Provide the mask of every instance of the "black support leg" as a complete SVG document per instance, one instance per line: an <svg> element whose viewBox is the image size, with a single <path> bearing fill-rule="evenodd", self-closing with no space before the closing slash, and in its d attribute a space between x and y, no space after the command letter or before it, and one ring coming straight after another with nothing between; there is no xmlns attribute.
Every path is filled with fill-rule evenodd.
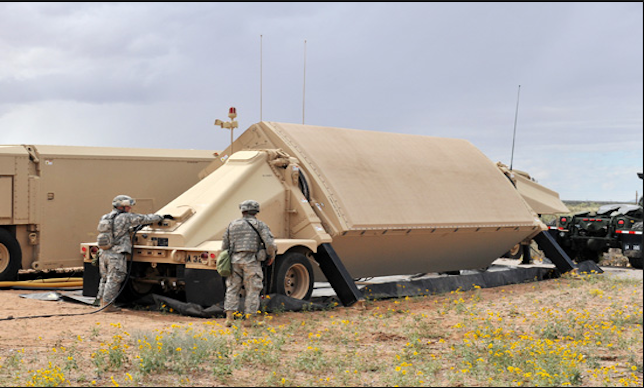
<svg viewBox="0 0 644 388"><path fill-rule="evenodd" d="M522 260L521 264L532 264L531 249L530 245L528 244L523 244L521 245L522 253Z"/></svg>
<svg viewBox="0 0 644 388"><path fill-rule="evenodd" d="M577 268L570 258L565 252L557 243L550 233L546 232L542 232L533 238L548 259L550 259L562 274Z"/></svg>
<svg viewBox="0 0 644 388"><path fill-rule="evenodd" d="M320 264L320 268L344 306L350 306L358 301L363 299L362 293L358 289L353 279L344 266L339 257L333 248L328 242L320 245L317 254L314 255L315 260Z"/></svg>

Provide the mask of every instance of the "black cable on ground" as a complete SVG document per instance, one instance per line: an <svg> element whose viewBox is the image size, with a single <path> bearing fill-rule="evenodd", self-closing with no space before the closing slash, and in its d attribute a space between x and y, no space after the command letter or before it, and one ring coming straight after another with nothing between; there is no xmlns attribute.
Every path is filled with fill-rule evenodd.
<svg viewBox="0 0 644 388"><path fill-rule="evenodd" d="M56 317L73 316L88 315L92 314L97 313L107 308L112 305L124 290L130 277L132 268L132 253L130 253L130 260L126 262L128 262L128 269L127 273L126 278L121 286L121 288L114 299L104 306L96 310L84 313L53 314L32 316L23 316L17 317L9 316L5 318L0 318L0 321L23 319L40 318ZM136 233L146 225L140 225L135 228L131 238L133 243Z"/></svg>

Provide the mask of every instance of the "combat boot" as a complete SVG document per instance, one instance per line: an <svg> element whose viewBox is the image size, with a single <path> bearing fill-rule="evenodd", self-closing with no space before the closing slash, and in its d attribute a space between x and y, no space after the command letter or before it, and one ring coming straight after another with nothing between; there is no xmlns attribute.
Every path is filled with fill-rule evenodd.
<svg viewBox="0 0 644 388"><path fill-rule="evenodd" d="M242 325L247 328L252 326L254 322L254 315L252 314L246 314L245 320L243 321Z"/></svg>
<svg viewBox="0 0 644 388"><path fill-rule="evenodd" d="M100 299L100 307L104 309L101 311L108 312L117 312L121 311L120 308L116 307L113 303L110 304L106 302L105 301L104 299Z"/></svg>
<svg viewBox="0 0 644 388"><path fill-rule="evenodd" d="M226 316L225 325L226 327L230 327L233 325L234 317L234 311L226 311Z"/></svg>

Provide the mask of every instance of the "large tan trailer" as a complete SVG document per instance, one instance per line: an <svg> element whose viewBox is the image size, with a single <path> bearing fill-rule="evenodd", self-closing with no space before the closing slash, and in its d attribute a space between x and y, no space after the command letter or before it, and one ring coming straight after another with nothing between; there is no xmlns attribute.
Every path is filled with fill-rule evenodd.
<svg viewBox="0 0 644 388"><path fill-rule="evenodd" d="M152 213L198 182L198 173L215 159L213 151L157 149L91 147L36 145L0 145L0 280L14 280L21 268L41 270L82 267L84 262L78 255L78 245L82 242L95 240L97 223L101 215L110 211L112 198L120 194L129 194L138 199L134 211L142 213Z"/></svg>
<svg viewBox="0 0 644 388"><path fill-rule="evenodd" d="M278 253L272 275L268 277L270 291L305 300L311 295L314 280L323 280L328 274L323 263L332 255L353 278L485 268L519 242L530 240L547 228L500 168L466 140L260 121L247 129L231 146L236 152L230 155L228 149L199 175L203 179L157 212L174 216L175 220L165 220L162 226L151 225L136 235L131 276L133 289L143 294L160 285L167 291L185 291L189 302L211 305L223 299L223 286L215 269L216 258L221 250L221 238L229 222L240 216L239 203L250 198L261 203L260 219L268 224L276 238ZM80 244L87 265L96 249L95 244Z"/></svg>

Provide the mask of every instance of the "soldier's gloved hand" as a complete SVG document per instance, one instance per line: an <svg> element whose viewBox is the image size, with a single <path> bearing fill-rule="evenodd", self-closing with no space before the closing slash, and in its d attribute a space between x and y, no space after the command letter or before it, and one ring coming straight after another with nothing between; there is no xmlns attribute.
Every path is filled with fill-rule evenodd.
<svg viewBox="0 0 644 388"><path fill-rule="evenodd" d="M160 226L164 225L163 224L163 220L167 219L174 220L174 218L173 216L169 214L164 214L166 215L162 215L162 220L157 223Z"/></svg>

